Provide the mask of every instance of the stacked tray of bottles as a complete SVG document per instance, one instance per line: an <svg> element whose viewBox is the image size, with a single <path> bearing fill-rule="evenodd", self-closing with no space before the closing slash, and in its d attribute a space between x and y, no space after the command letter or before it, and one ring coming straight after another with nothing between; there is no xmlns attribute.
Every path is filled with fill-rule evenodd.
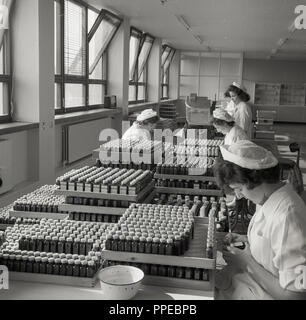
<svg viewBox="0 0 306 320"><path fill-rule="evenodd" d="M71 174L62 176L57 179L57 184L60 188L55 192L58 194L75 197L95 198L124 201L136 201L143 198L145 195L153 189L153 173L148 170L144 171L142 170L111 168L83 167L81 172L71 175Z"/></svg>
<svg viewBox="0 0 306 320"><path fill-rule="evenodd" d="M59 209L59 205L65 202L65 197L54 194L57 189L57 185L45 185L40 188L30 193L23 196L15 201L13 204L9 214L11 217L28 218L38 218L63 219L67 218L67 214Z"/></svg>
<svg viewBox="0 0 306 320"><path fill-rule="evenodd" d="M42 219L39 224L30 226L28 225L15 225L6 229L5 234L5 241L0 249L0 264L7 266L10 272L10 279L15 280L45 282L72 285L87 286L92 287L96 281L95 275L102 266L102 258L101 251L104 247L104 243L107 233L115 226L112 224L96 224L64 220L58 221Z"/></svg>
<svg viewBox="0 0 306 320"><path fill-rule="evenodd" d="M208 284L211 285L213 280L213 276L212 272L215 268L216 263L215 256L215 246L212 251L206 246L208 230L213 229L207 224L203 223L203 220L194 224L193 213L189 211L188 207L152 205L134 204L127 211L119 221L117 228L113 230L114 233L106 239L105 248L102 252L103 258L111 264L124 263L137 266L144 270L146 274L146 279L157 284L161 281L162 285L179 286L185 285L188 288L202 288ZM180 227L180 222L187 227L187 231ZM186 221L190 218L190 224ZM209 223L214 223L211 219Z"/></svg>
<svg viewBox="0 0 306 320"><path fill-rule="evenodd" d="M209 213L212 209L216 211L217 214L215 216L217 230L223 232L228 231L228 217L229 211L226 204L224 197L217 198L213 196L195 196L172 194L156 194L154 199L152 200L152 204L162 205L166 205L179 206L187 207L193 215L196 222L199 221L202 223L208 223L208 219Z"/></svg>

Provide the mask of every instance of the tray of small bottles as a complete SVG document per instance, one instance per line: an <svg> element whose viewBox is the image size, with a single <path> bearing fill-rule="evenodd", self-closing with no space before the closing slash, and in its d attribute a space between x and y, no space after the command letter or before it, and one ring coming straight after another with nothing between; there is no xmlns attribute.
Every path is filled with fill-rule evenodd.
<svg viewBox="0 0 306 320"><path fill-rule="evenodd" d="M58 220L66 219L68 217L67 213L60 210L59 205L65 202L65 197L54 194L57 189L57 185L46 185L30 193L23 196L15 201L11 207L9 211L9 216L17 218L30 218L35 219L44 218Z"/></svg>
<svg viewBox="0 0 306 320"><path fill-rule="evenodd" d="M194 195L211 196L217 196L221 197L223 194L221 190L198 189L186 188L166 187L161 187L159 186L157 187L156 188L156 192L159 193L178 194Z"/></svg>
<svg viewBox="0 0 306 320"><path fill-rule="evenodd" d="M144 198L154 187L153 174L150 170L145 171L141 170L113 168L95 167L97 166L91 167L86 166L75 172L69 172L61 177L57 178L57 184L60 188L54 193L57 195L61 195L75 197L82 197L103 199L108 200L112 200L136 202Z"/></svg>
<svg viewBox="0 0 306 320"><path fill-rule="evenodd" d="M136 204L131 206L119 221L117 231L107 237L105 244L105 248L102 252L103 259L112 263L117 263L138 264L144 271L148 280L152 279L152 284L158 284L153 281L156 277L162 276L162 285L176 286L180 286L187 281L189 288L196 289L202 288L213 281L213 272L216 266L215 251L215 224L214 226L215 211L211 210L210 214L205 223L202 219L194 223L193 213L186 207ZM174 281L179 279L183 281Z"/></svg>
<svg viewBox="0 0 306 320"><path fill-rule="evenodd" d="M105 234L115 226L111 224L97 224L69 221L57 221L42 219L39 224L31 225L15 225L7 229L5 233L5 241L0 249L0 265L6 265L10 272L10 279L13 280L49 283L65 285L93 287L97 281L96 275L102 266L102 258L101 251L104 247L104 243Z"/></svg>

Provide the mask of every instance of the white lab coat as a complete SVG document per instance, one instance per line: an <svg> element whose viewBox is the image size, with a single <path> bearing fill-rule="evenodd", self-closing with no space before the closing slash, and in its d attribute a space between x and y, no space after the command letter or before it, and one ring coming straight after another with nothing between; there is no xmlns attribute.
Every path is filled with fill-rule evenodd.
<svg viewBox="0 0 306 320"><path fill-rule="evenodd" d="M301 266L306 266L306 207L303 201L294 190L290 184L286 184L272 194L262 207L258 206L256 212L251 221L248 230L248 237L251 253L255 260L267 270L279 279L279 283L282 288L293 291L299 291L296 287L295 282L298 276L295 272L296 267ZM239 300L264 300L273 299L247 272L235 274L232 278L232 283L231 287L220 294L220 298Z"/></svg>
<svg viewBox="0 0 306 320"><path fill-rule="evenodd" d="M132 126L123 134L122 139L141 140L150 140L151 138L150 132L148 130L141 128L135 121Z"/></svg>
<svg viewBox="0 0 306 320"><path fill-rule="evenodd" d="M235 106L235 108L233 116L234 119L236 124L242 128L246 133L250 140L252 137L252 126L253 128L252 119L252 110L249 104L246 103L242 101Z"/></svg>
<svg viewBox="0 0 306 320"><path fill-rule="evenodd" d="M238 125L234 125L229 132L225 135L224 142L225 145L230 145L240 140L249 140L248 136L247 135L244 130L239 127Z"/></svg>
<svg viewBox="0 0 306 320"><path fill-rule="evenodd" d="M235 110L235 105L233 101L231 99L227 104L225 108L225 109L227 112L228 113L229 113L233 118Z"/></svg>

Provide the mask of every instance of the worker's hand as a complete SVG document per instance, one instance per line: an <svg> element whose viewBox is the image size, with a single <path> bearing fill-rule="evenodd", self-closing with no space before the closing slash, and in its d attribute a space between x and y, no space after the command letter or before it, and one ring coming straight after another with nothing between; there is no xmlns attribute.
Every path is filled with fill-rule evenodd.
<svg viewBox="0 0 306 320"><path fill-rule="evenodd" d="M251 253L250 248L248 243L246 243L245 249L242 250L234 247L229 246L226 248L228 249L223 251L223 257L227 264L233 267L236 267L237 269L246 270L248 264L253 258Z"/></svg>
<svg viewBox="0 0 306 320"><path fill-rule="evenodd" d="M224 237L223 243L227 246L231 244L231 243L240 242L247 242L248 240L246 235L242 235L235 233L229 233Z"/></svg>

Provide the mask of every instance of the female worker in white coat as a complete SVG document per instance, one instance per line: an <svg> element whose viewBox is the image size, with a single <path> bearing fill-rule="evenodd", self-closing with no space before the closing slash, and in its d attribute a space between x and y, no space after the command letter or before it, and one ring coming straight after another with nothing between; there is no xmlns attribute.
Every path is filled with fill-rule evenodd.
<svg viewBox="0 0 306 320"><path fill-rule="evenodd" d="M122 139L141 140L150 140L151 138L151 134L155 127L158 120L157 112L156 112L151 109L147 109L143 111L137 116L136 120L130 128L123 134Z"/></svg>
<svg viewBox="0 0 306 320"><path fill-rule="evenodd" d="M257 204L257 209L249 225L247 235L229 234L225 240L227 246L223 253L223 257L228 266L216 275L216 286L219 290L219 299L306 299L305 271L306 267L306 207L303 201L290 185L279 181L279 166L278 161L271 152L249 141L241 140L231 146L225 145L220 147L223 159L219 159L215 167L215 173L219 186L229 187L237 193ZM233 243L242 241L246 244L245 249L236 248Z"/></svg>
<svg viewBox="0 0 306 320"><path fill-rule="evenodd" d="M229 86L227 91L229 94L234 104L234 111L232 115L235 120L235 123L243 129L246 133L250 140L252 137L252 111L251 106L247 103L250 99L249 95L246 91L246 89L239 84L235 82Z"/></svg>
<svg viewBox="0 0 306 320"><path fill-rule="evenodd" d="M224 142L224 144L229 145L230 145L240 140L248 140L248 137L244 130L239 127L239 126L235 124L235 121L233 117L225 110L221 108L218 108L214 110L212 123L218 132L220 132L225 135Z"/></svg>

